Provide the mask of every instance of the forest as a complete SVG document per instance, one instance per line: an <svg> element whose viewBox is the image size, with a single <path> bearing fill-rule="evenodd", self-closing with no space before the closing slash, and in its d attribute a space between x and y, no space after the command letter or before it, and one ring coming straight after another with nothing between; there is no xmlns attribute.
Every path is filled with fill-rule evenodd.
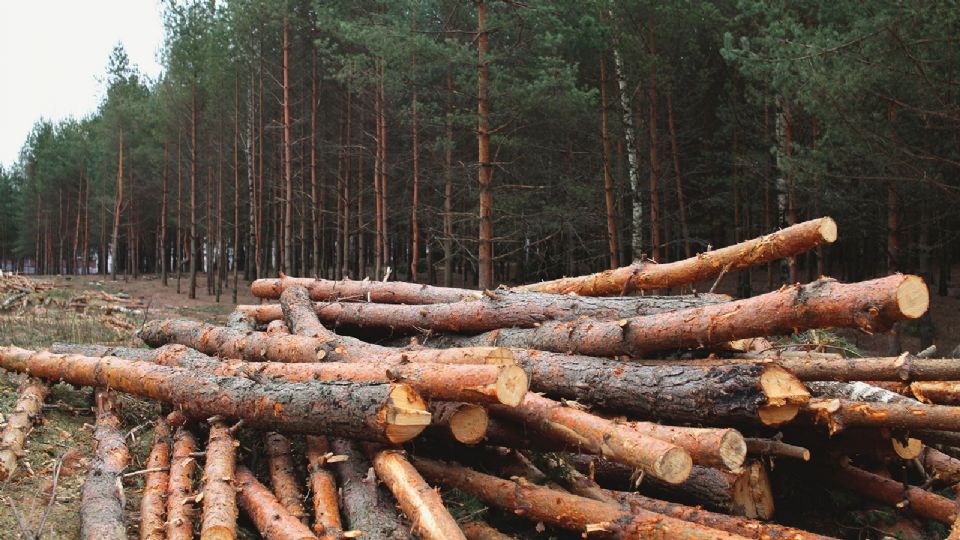
<svg viewBox="0 0 960 540"><path fill-rule="evenodd" d="M82 118L36 123L15 164L0 172L0 268L48 274L159 275L195 297L199 273L207 273L207 293L219 295L254 279L280 275L385 279L486 288L597 271L638 260L673 261L820 216L834 216L842 237L782 268L768 265L766 289L827 274L850 282L902 270L924 276L934 293L946 294L960 247L960 14L954 2L698 0L654 1L436 0L351 1L297 0L164 1L163 73L155 80L143 76L119 44L107 60L99 109ZM751 296L751 281L741 277L738 293Z"/></svg>

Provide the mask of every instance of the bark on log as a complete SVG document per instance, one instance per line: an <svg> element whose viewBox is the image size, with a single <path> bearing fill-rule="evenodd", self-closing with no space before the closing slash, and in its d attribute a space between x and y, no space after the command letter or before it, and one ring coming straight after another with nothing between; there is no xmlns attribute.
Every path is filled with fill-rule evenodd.
<svg viewBox="0 0 960 540"><path fill-rule="evenodd" d="M341 501L344 522L350 529L362 531L364 540L412 540L407 526L398 517L389 493L377 486L376 479L371 472L371 465L355 442L342 439L332 439L331 444L334 453L348 458L331 464L341 490Z"/></svg>
<svg viewBox="0 0 960 540"><path fill-rule="evenodd" d="M323 361L391 363L414 362L427 362L465 364L481 364L485 363L502 364L512 359L509 352L500 347L475 347L455 349L431 349L403 350L366 343L354 338L339 336L333 339L316 338L298 335L268 334L264 332L244 332L194 321L180 320L148 321L138 334L148 346L155 347L175 343L187 346L209 355L258 362L310 363Z"/></svg>
<svg viewBox="0 0 960 540"><path fill-rule="evenodd" d="M702 505L713 510L754 519L768 520L773 517L774 509L773 492L767 472L763 464L758 461L752 461L737 471L721 471L710 467L695 466L686 481L678 484L668 484L649 477L640 485L640 490L653 495L687 504Z"/></svg>
<svg viewBox="0 0 960 540"><path fill-rule="evenodd" d="M552 478L558 481L566 489L576 495L607 503L620 504L611 494L602 488L590 477L580 472L560 453L543 453L535 455L531 458L537 467Z"/></svg>
<svg viewBox="0 0 960 540"><path fill-rule="evenodd" d="M744 437L735 429L699 428L667 426L648 422L634 422L633 427L639 432L652 437L672 443L686 450L696 464L714 467L724 467L731 470L738 469L743 465L747 452L747 447Z"/></svg>
<svg viewBox="0 0 960 540"><path fill-rule="evenodd" d="M480 298L483 292L474 290L432 286L402 282L358 281L339 281L281 276L281 279L260 279L253 282L250 289L255 297L270 299L279 299L281 294L287 287L302 286L307 289L311 299L317 301L353 301L404 304L425 304L457 302L463 300Z"/></svg>
<svg viewBox="0 0 960 540"><path fill-rule="evenodd" d="M170 454L170 427L164 419L160 417L155 424L153 444L145 466L150 472L146 473L140 508L140 540L166 540L165 530L166 499L169 480Z"/></svg>
<svg viewBox="0 0 960 540"><path fill-rule="evenodd" d="M235 484L236 464L236 445L231 430L221 418L210 418L210 431L205 453L204 480L201 527L200 536L201 540L236 539L238 510Z"/></svg>
<svg viewBox="0 0 960 540"><path fill-rule="evenodd" d="M809 381L943 381L960 380L960 362L950 359L941 359L919 358L906 355L898 357L858 358L827 358L812 356L771 357L770 361L775 362L796 375L800 380Z"/></svg>
<svg viewBox="0 0 960 540"><path fill-rule="evenodd" d="M504 534L485 523L480 521L469 521L461 525L461 529L468 540L515 540L513 537Z"/></svg>
<svg viewBox="0 0 960 540"><path fill-rule="evenodd" d="M483 407L470 403L444 401L431 403L430 408L432 416L431 429L438 429L447 432L457 441L461 443L471 445L480 443L486 436L489 420L487 412Z"/></svg>
<svg viewBox="0 0 960 540"><path fill-rule="evenodd" d="M6 425L0 438L0 481L6 480L16 471L18 458L24 453L24 444L30 428L41 416L43 402L49 392L49 387L45 382L36 378L28 377L20 385L18 391L18 398L12 412L6 414Z"/></svg>
<svg viewBox="0 0 960 540"><path fill-rule="evenodd" d="M894 480L848 465L824 471L824 475L838 485L871 499L890 506L907 509L916 515L951 525L957 517L959 508L956 502L915 486L907 486Z"/></svg>
<svg viewBox="0 0 960 540"><path fill-rule="evenodd" d="M265 330L268 335L288 335L292 334L290 329L283 320L275 320L268 323Z"/></svg>
<svg viewBox="0 0 960 540"><path fill-rule="evenodd" d="M245 420L248 426L302 433L336 433L372 441L399 443L413 438L429 424L430 415L422 398L408 385L393 383L356 383L348 381L315 381L308 383L276 382L259 382L239 377L221 377L201 372L109 357L104 358L60 355L8 347L0 349L0 366L12 371L29 372L43 379L58 380L85 386L102 386L176 405L188 416L202 419L217 415Z"/></svg>
<svg viewBox="0 0 960 540"><path fill-rule="evenodd" d="M280 379L292 382L300 382L318 380L368 382L401 382L409 385L426 398L442 400L484 403L501 403L512 406L518 404L527 392L529 380L523 369L513 363L503 366L491 365L419 363L390 364L386 363L343 363L333 362L311 363L249 362L220 359L206 355L182 345L166 345L156 349L141 349L62 345L55 348L61 353L116 357L208 372L218 376L243 377L255 380Z"/></svg>
<svg viewBox="0 0 960 540"><path fill-rule="evenodd" d="M599 356L627 355L638 358L649 352L698 347L752 337L788 334L812 328L848 327L870 332L887 331L896 321L917 318L926 312L929 302L928 291L922 279L916 276L897 274L885 278L844 285L826 277L805 285L784 286L779 290L747 299L701 307L611 321L580 320L546 322L536 328L520 328L495 330L471 337L444 336L441 341L448 346L491 346L516 347Z"/></svg>
<svg viewBox="0 0 960 540"><path fill-rule="evenodd" d="M824 243L832 243L837 237L837 225L829 216L798 224L765 236L716 250L702 253L692 258L665 264L659 264L640 261L631 265L586 276L561 279L517 287L521 290L557 293L574 293L585 296L615 296L638 290L665 289L694 283L715 277L725 272L735 271L786 257L797 255Z"/></svg>
<svg viewBox="0 0 960 540"><path fill-rule="evenodd" d="M179 427L175 432L173 450L171 461L167 498L167 513L166 532L168 540L193 540L193 517L195 513L195 494L193 488L193 478L197 465L196 459L192 456L197 450L197 443L192 433L183 427Z"/></svg>
<svg viewBox="0 0 960 540"><path fill-rule="evenodd" d="M918 382L911 383L909 386L910 393L918 400L924 403L929 403L954 406L960 406L960 383L954 378L945 378L938 381ZM960 366L960 361L953 359L947 361L952 363L956 366Z"/></svg>
<svg viewBox="0 0 960 540"><path fill-rule="evenodd" d="M412 524L412 532L424 540L466 540L457 523L444 506L439 494L423 479L417 471L400 452L393 450L377 451L372 460L378 478L384 482L397 500L402 510Z"/></svg>
<svg viewBox="0 0 960 540"><path fill-rule="evenodd" d="M587 452L601 455L619 463L643 470L652 476L670 483L682 482L689 474L692 464L691 456L680 447L662 440L644 435L629 425L605 419L529 392L523 402L515 408L491 405L490 410L497 415L519 422L533 430L571 446L578 447Z"/></svg>
<svg viewBox="0 0 960 540"><path fill-rule="evenodd" d="M343 536L343 527L340 516L338 500L338 489L332 472L327 469L327 460L330 453L327 437L307 435L306 440L306 455L309 467L309 485L312 496L314 515L314 523L312 529L320 540L342 540Z"/></svg>
<svg viewBox="0 0 960 540"><path fill-rule="evenodd" d="M635 492L610 492L622 503L635 508L640 508L686 521L697 523L710 527L758 540L828 540L832 538L773 523L761 521L704 510L697 506L688 506L647 497Z"/></svg>
<svg viewBox="0 0 960 540"><path fill-rule="evenodd" d="M927 472L933 476L938 480L945 483L952 484L960 483L960 460L950 456L934 448L928 447L924 447L919 457L921 463Z"/></svg>
<svg viewBox="0 0 960 540"><path fill-rule="evenodd" d="M806 448L782 442L777 440L757 438L745 438L747 452L752 455L783 457L791 458L806 461L810 461L810 451Z"/></svg>
<svg viewBox="0 0 960 540"><path fill-rule="evenodd" d="M534 520L585 533L591 538L613 538L625 540L629 538L670 539L740 539L744 537L668 517L638 508L630 512L617 505L602 502L533 485L526 482L513 482L477 472L458 465L420 458L412 458L413 464L428 481L453 487L477 497L489 504Z"/></svg>
<svg viewBox="0 0 960 540"><path fill-rule="evenodd" d="M317 538L309 528L288 512L268 488L258 481L250 471L241 465L236 471L236 478L239 504L266 540L316 540Z"/></svg>
<svg viewBox="0 0 960 540"><path fill-rule="evenodd" d="M264 436L264 449L268 459L268 467L272 491L282 506L293 516L305 524L308 523L306 510L303 503L304 497L300 488L301 484L295 473L290 440L284 435L274 432L266 432Z"/></svg>
<svg viewBox="0 0 960 540"><path fill-rule="evenodd" d="M90 470L81 489L80 502L81 538L85 540L103 540L108 539L123 540L127 538L123 512L125 504L125 500L120 477L129 460L129 452L125 443L125 437L120 428L122 424L116 412L112 398L107 390L98 389L95 394L96 405L95 454Z"/></svg>
<svg viewBox="0 0 960 540"><path fill-rule="evenodd" d="M247 310L243 310L238 307L229 316L227 322L227 327L240 331L251 332L256 330L256 320L247 313Z"/></svg>
<svg viewBox="0 0 960 540"><path fill-rule="evenodd" d="M520 327L532 327L549 320L571 320L583 317L612 320L704 306L729 301L730 296L709 294L674 296L647 296L612 298L535 293L509 290L488 291L481 297L457 302L427 305L379 303L335 302L311 302L303 287L290 287L285 290L280 299L296 290L303 291L303 299L325 327L332 328L382 328L397 332L416 333L426 331L474 334L499 328ZM259 305L240 305L236 308L262 325L285 318L280 304L263 304ZM287 326L296 332L287 317Z"/></svg>
<svg viewBox="0 0 960 540"><path fill-rule="evenodd" d="M922 430L935 430L960 431L960 408L947 406L936 405L893 403L871 403L838 399L814 399L805 407L808 414L817 422L827 426L831 435L851 427L886 427L919 431L918 435L922 439Z"/></svg>

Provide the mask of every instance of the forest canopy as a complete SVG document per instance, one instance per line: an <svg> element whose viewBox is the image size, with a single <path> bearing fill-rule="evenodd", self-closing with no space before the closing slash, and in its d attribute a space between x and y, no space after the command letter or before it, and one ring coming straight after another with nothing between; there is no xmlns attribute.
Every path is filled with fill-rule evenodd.
<svg viewBox="0 0 960 540"><path fill-rule="evenodd" d="M960 245L960 9L948 2L760 1L395 0L390 2L305 0L169 1L164 2L163 72L156 81L143 77L119 44L106 62L101 106L82 119L36 123L13 167L0 171L0 266L44 273L149 273L194 275L209 272L211 289L227 281L279 274L379 280L387 273L413 281L486 287L572 275L625 264L640 258L670 261L826 214L840 222L841 240L796 262L785 276L769 274L768 285L824 274L856 281L897 269L922 274L944 294Z"/></svg>

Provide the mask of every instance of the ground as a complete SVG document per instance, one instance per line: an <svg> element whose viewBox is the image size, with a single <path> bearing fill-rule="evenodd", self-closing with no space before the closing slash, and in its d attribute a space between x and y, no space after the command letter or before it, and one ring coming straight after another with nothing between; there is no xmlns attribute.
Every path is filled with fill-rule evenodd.
<svg viewBox="0 0 960 540"><path fill-rule="evenodd" d="M191 318L223 323L234 306L229 289L225 289L219 303L206 294L206 286L201 275L197 299L186 298L187 278L181 284L183 293L177 294L175 276L165 288L154 275L127 281L112 281L101 276L78 277L40 277L55 287L37 294L36 303L23 308L0 312L0 345L14 344L25 348L42 348L56 342L91 342L138 346L134 331L146 319L173 317ZM27 538L26 531L36 532L49 505L49 514L42 532L42 539L73 538L79 536L79 492L92 451L92 391L59 384L54 386L45 406L43 420L28 437L21 465L11 479L0 483L0 538ZM131 536L135 536L143 476L139 474L147 457L152 437L151 422L160 410L156 405L122 395L121 402L132 458L124 483ZM949 352L960 343L960 298L932 296L931 312L936 330L935 342L940 352ZM110 301L101 302L101 308L88 308L86 314L70 307L71 301L85 293L97 295L99 290L111 295L128 294L138 312L105 314ZM0 412L10 411L16 399L19 375L0 375ZM862 352L881 351L890 345L889 338L844 333L844 337ZM901 347L916 352L920 342L913 327L908 325L901 333ZM237 303L258 303L241 280ZM720 284L717 291L734 293L735 279L729 275ZM509 529L526 525L521 521L501 516L499 524ZM457 502L451 499L451 505L466 507L460 511L471 513L476 501ZM754 291L762 291L763 276L758 272L754 280ZM59 461L61 465L55 490L51 473ZM550 533L530 533L530 538L551 538ZM860 524L851 527L862 532L877 529ZM241 537L254 537L246 529Z"/></svg>

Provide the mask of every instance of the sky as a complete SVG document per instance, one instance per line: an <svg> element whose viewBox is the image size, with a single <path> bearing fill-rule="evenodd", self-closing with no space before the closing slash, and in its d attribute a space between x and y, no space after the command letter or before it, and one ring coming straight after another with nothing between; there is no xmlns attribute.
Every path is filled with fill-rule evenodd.
<svg viewBox="0 0 960 540"><path fill-rule="evenodd" d="M158 55L162 42L163 32L159 0L0 0L0 161L6 169L17 160L21 147L36 121L43 118L55 121L69 117L81 118L96 109L104 92L102 83L110 52L118 42L123 44L131 61L147 76L155 79L161 71Z"/></svg>

